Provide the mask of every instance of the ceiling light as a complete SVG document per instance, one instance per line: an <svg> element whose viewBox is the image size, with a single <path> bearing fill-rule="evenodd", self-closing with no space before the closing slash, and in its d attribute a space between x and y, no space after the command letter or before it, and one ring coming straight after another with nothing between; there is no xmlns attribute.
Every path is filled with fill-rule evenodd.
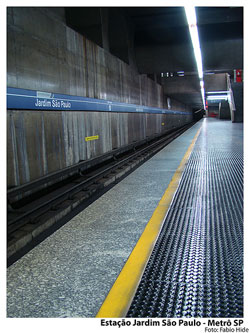
<svg viewBox="0 0 250 333"><path fill-rule="evenodd" d="M180 76L184 76L184 71L177 71L177 75Z"/></svg>
<svg viewBox="0 0 250 333"><path fill-rule="evenodd" d="M230 92L228 91L212 91L210 92L206 92L206 94L224 94L222 93L227 94Z"/></svg>
<svg viewBox="0 0 250 333"><path fill-rule="evenodd" d="M204 109L206 109L205 104L205 96L204 85L204 81L202 80L200 80L201 92L202 98Z"/></svg>
<svg viewBox="0 0 250 333"><path fill-rule="evenodd" d="M201 52L199 40L199 38L197 26L197 21L196 16L195 7L191 6L185 6L185 10L191 38L193 46L198 72L199 78L202 79L203 77L203 70Z"/></svg>
<svg viewBox="0 0 250 333"><path fill-rule="evenodd" d="M228 96L226 95L211 95L207 97L207 100L227 100L228 98Z"/></svg>
<svg viewBox="0 0 250 333"><path fill-rule="evenodd" d="M200 79L201 91L202 99L204 108L205 110L205 94L204 90L203 73L202 59L198 33L196 16L195 7L191 6L184 6L188 25L193 47L195 57L198 71L198 75Z"/></svg>

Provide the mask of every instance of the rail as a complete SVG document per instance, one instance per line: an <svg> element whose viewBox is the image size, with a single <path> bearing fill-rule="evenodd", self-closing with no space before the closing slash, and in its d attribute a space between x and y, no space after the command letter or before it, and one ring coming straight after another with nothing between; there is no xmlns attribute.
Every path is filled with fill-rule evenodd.
<svg viewBox="0 0 250 333"><path fill-rule="evenodd" d="M190 123L174 131L170 131L166 135L149 140L148 139L130 145L129 147L118 149L110 153L106 154L100 158L96 158L91 161L84 161L74 166L59 171L27 184L8 190L8 201L32 189L45 184L52 180L60 179L62 176L69 175L76 171L78 172L78 178L74 179L70 179L68 183L64 184L53 190L45 195L41 195L38 199L32 200L22 207L14 210L12 205L8 215L8 234L10 234L17 230L21 227L35 219L40 215L49 210L56 210L56 206L66 200L72 200L72 197L81 191L88 191L88 188L94 185L97 189L102 187L98 182L109 174L120 168L134 160L144 155L146 159L150 157L194 124ZM100 162L109 161L105 166ZM81 174L84 169L87 174ZM95 165L95 169L91 169ZM89 169L91 170L87 173Z"/></svg>

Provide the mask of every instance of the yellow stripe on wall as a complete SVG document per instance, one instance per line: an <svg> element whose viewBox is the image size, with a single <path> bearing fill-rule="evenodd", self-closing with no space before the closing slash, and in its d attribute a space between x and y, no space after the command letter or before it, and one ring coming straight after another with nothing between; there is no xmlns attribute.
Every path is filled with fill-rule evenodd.
<svg viewBox="0 0 250 333"><path fill-rule="evenodd" d="M170 205L179 183L182 174L193 148L201 129L201 127L197 132L174 175L171 180L168 187L160 201L151 218L145 228L141 236L120 273L96 316L99 318L116 318L125 317L131 304L137 288L155 244L165 219L166 214Z"/></svg>
<svg viewBox="0 0 250 333"><path fill-rule="evenodd" d="M98 140L99 139L99 135L97 135L93 136L85 137L85 141L88 142L86 141Z"/></svg>

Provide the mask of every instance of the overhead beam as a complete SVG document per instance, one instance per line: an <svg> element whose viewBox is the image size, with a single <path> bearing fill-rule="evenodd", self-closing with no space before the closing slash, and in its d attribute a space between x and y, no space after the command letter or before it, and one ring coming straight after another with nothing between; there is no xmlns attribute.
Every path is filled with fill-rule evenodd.
<svg viewBox="0 0 250 333"><path fill-rule="evenodd" d="M165 45L136 47L136 56L139 73L149 73L174 72L183 70L189 72L197 72L192 51L191 45L187 43L188 44L175 45L169 46ZM217 41L201 42L201 46L203 57L203 71L209 71L225 69L232 69L243 68L243 39L232 39L234 40Z"/></svg>
<svg viewBox="0 0 250 333"><path fill-rule="evenodd" d="M164 91L164 94L181 102L185 104L190 105L193 107L202 107L202 99L200 91L200 85L196 74L196 76L171 77L167 78L166 77L162 78L162 83Z"/></svg>
<svg viewBox="0 0 250 333"><path fill-rule="evenodd" d="M192 72L196 71L196 67L191 44L185 43L187 44L169 46L167 45L147 46L141 47L143 46L136 47L136 57L137 61L138 69L140 73L152 73L171 72L184 70L187 71Z"/></svg>
<svg viewBox="0 0 250 333"><path fill-rule="evenodd" d="M243 39L233 39L231 40L210 41L201 43L201 47L203 52L203 62L204 70L219 70L223 68L230 68L232 69L243 68Z"/></svg>

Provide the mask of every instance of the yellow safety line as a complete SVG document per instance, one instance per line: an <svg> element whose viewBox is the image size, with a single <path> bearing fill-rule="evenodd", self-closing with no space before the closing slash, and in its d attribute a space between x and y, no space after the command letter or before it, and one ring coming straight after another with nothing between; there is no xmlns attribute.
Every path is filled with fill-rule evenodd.
<svg viewBox="0 0 250 333"><path fill-rule="evenodd" d="M145 228L141 236L120 273L96 316L99 318L116 318L125 317L130 306L140 281L159 234L167 212L177 188L182 174L201 129L201 126L192 141L179 166L171 180L168 187L160 201L151 218Z"/></svg>

